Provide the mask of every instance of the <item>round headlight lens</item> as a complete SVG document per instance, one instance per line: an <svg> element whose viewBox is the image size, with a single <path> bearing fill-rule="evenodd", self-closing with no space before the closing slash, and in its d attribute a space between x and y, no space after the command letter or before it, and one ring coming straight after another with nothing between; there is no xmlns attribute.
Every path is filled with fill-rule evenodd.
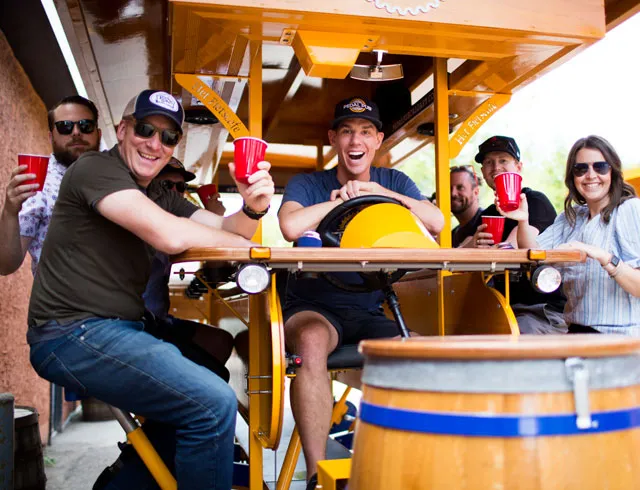
<svg viewBox="0 0 640 490"><path fill-rule="evenodd" d="M558 289L562 280L560 272L552 266L541 266L535 270L531 278L532 285L536 290L542 293L550 293Z"/></svg>
<svg viewBox="0 0 640 490"><path fill-rule="evenodd" d="M270 274L266 267L256 264L246 264L240 268L237 274L236 280L238 287L248 294L256 294L264 291L268 287L270 279Z"/></svg>

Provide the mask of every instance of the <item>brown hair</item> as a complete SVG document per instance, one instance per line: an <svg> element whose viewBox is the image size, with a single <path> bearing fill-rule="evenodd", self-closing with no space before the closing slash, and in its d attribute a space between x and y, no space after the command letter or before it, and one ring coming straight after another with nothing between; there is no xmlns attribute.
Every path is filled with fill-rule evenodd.
<svg viewBox="0 0 640 490"><path fill-rule="evenodd" d="M482 186L483 181L481 177L479 177L475 171L474 167L471 165L462 165L450 167L450 174L459 173L463 172L467 174L471 179L472 185L472 189L477 187Z"/></svg>
<svg viewBox="0 0 640 490"><path fill-rule="evenodd" d="M69 104L81 105L89 109L92 114L94 122L95 122L97 126L98 120L98 110L93 102L81 96L77 95L72 95L66 97L62 99L53 106L48 112L48 123L49 131L53 131L54 124L55 122L54 117L54 113L56 109L62 105Z"/></svg>
<svg viewBox="0 0 640 490"><path fill-rule="evenodd" d="M590 135L575 142L569 153L567 159L565 177L565 184L568 189L568 194L564 202L564 208L566 217L571 226L575 226L576 213L573 202L583 206L586 202L584 198L578 191L574 183L573 166L576 162L576 155L581 149L586 148L600 151L604 158L611 168L611 184L608 192L609 202L601 213L601 218L604 223L608 224L614 209L627 200L636 196L636 192L632 186L625 182L623 178L620 159L617 153L610 143L605 138L595 135Z"/></svg>

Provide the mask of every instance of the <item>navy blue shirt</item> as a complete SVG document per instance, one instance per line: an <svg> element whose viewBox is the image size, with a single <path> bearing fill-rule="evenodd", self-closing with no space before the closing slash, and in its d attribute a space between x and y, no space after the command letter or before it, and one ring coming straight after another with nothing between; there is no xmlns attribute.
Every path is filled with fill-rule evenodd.
<svg viewBox="0 0 640 490"><path fill-rule="evenodd" d="M334 286L322 278L298 278L291 274L286 285L285 310L301 303L311 303L329 309L352 309L370 311L380 310L384 297L381 291L367 293L358 293L348 292ZM293 201L307 207L329 201L331 192L342 187L337 178L337 168L326 171L316 172L309 174L299 174L293 177L286 186L282 204ZM426 200L414 182L402 172L388 168L370 167L370 180L392 191L420 201ZM356 272L350 273L333 273L341 280L350 284L355 284L363 282Z"/></svg>
<svg viewBox="0 0 640 490"><path fill-rule="evenodd" d="M143 297L146 309L153 313L156 318L164 319L167 318L170 306L169 285L171 270L171 262L168 255L157 251L152 261L151 272Z"/></svg>

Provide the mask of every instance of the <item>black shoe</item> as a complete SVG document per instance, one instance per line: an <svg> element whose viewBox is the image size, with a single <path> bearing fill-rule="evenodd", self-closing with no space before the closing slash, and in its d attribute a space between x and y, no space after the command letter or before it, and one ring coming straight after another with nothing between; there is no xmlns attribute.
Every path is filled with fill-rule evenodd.
<svg viewBox="0 0 640 490"><path fill-rule="evenodd" d="M119 471L119 461L117 460L116 462L104 469L102 473L98 477L91 490L104 490L107 486L113 479Z"/></svg>
<svg viewBox="0 0 640 490"><path fill-rule="evenodd" d="M104 469L102 473L98 477L91 490L104 490L115 477L128 459L133 457L137 457L137 453L135 453L135 449L129 444L119 442L118 445L121 451L120 455L113 464Z"/></svg>
<svg viewBox="0 0 640 490"><path fill-rule="evenodd" d="M315 490L317 485L317 479L318 481L317 474L318 473L316 473L312 475L307 484L306 490Z"/></svg>

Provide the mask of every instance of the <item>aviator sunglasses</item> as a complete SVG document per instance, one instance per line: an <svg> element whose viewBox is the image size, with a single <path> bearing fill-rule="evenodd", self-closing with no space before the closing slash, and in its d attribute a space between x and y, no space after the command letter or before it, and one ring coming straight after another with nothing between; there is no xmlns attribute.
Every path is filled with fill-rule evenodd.
<svg viewBox="0 0 640 490"><path fill-rule="evenodd" d="M598 161L591 163L574 163L572 167L572 171L575 177L580 177L586 175L589 170L589 167L592 166L595 172L600 175L605 175L610 171L611 166L608 162L604 161Z"/></svg>
<svg viewBox="0 0 640 490"><path fill-rule="evenodd" d="M176 182L169 180L162 180L161 183L162 187L168 190L172 190L175 186L176 191L180 193L184 193L185 192L187 188L187 184L184 182Z"/></svg>
<svg viewBox="0 0 640 490"><path fill-rule="evenodd" d="M147 139L152 137L157 131L160 135L160 140L163 145L173 147L179 143L182 134L178 130L165 129L161 129L147 122L140 121L136 121L134 127L134 133L139 137Z"/></svg>
<svg viewBox="0 0 640 490"><path fill-rule="evenodd" d="M90 134L95 130L96 126L96 122L91 119L82 119L78 121L64 120L55 122L54 124L59 134L64 135L70 135L73 131L75 125L77 125L80 132L84 134Z"/></svg>

